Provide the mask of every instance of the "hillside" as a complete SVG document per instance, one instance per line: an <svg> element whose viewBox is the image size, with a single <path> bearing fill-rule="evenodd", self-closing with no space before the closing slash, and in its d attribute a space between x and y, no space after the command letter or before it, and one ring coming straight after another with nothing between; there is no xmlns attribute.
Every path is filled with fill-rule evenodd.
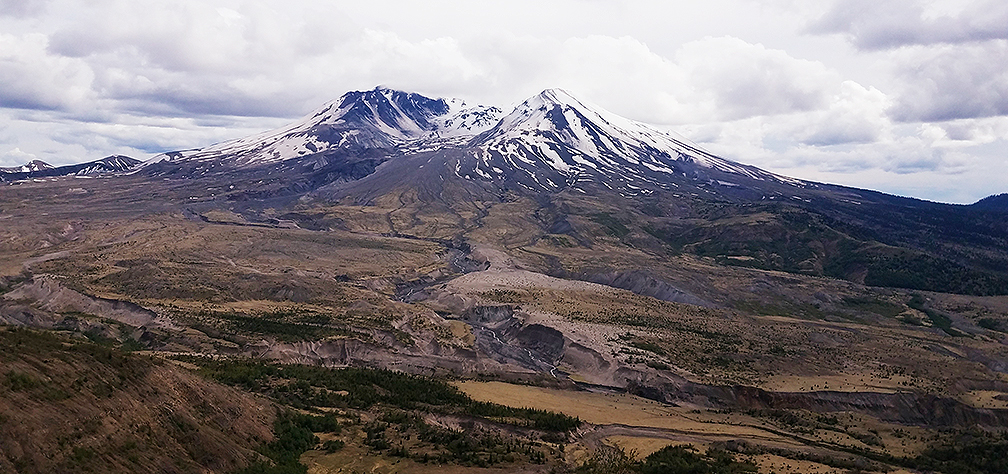
<svg viewBox="0 0 1008 474"><path fill-rule="evenodd" d="M41 473L56 472L231 472L258 460L257 446L270 440L274 408L263 400L205 380L161 360L122 352L90 342L22 329L0 328L2 371L0 382L0 470L7 472Z"/></svg>

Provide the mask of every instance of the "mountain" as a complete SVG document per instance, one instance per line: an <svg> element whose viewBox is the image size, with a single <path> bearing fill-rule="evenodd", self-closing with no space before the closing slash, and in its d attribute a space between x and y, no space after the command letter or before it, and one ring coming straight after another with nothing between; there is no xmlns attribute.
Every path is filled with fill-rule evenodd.
<svg viewBox="0 0 1008 474"><path fill-rule="evenodd" d="M113 155L99 160L83 163L54 167L44 162L37 160L23 166L14 168L4 168L0 176L0 181L12 181L35 178L67 176L91 176L130 171L142 161L123 155Z"/></svg>
<svg viewBox="0 0 1008 474"><path fill-rule="evenodd" d="M372 90L350 92L286 127L197 149L168 152L149 159L143 166L147 174L185 178L226 174L238 169L293 183L276 187L276 192L301 192L329 184L355 181L374 172L377 167L393 157L413 158L430 153L445 153L417 176L417 169L396 171L397 176L426 182L448 174L493 187L517 187L532 192L557 192L569 188L583 191L594 186L631 195L698 187L753 199L790 197L791 188L814 188L817 184L790 178L718 157L680 136L620 117L577 99L561 89L549 89L521 103L505 116L499 107L467 104L459 99L433 99L421 95L379 87Z"/></svg>
<svg viewBox="0 0 1008 474"><path fill-rule="evenodd" d="M458 99L437 99L380 87L372 90L351 92L288 127L195 150L166 153L150 159L136 173L170 179L217 181L229 190L220 197L252 211L303 198L366 206L393 201L413 218L388 230L458 238L486 224L480 218L493 203L509 199L532 199L537 231L590 248L598 242L597 224L628 245L654 252L686 253L711 258L720 264L844 279L863 284L959 293L1008 294L1008 225L996 214L977 206L967 208L794 179L719 157L682 137L616 115L578 99L560 89L548 89L522 102L506 115L494 107L468 105ZM193 190L217 188L209 184Z"/></svg>
<svg viewBox="0 0 1008 474"><path fill-rule="evenodd" d="M207 167L250 168L288 162L310 163L314 171L341 160L352 160L363 155L409 155L453 149L467 151L462 158L451 162L453 175L477 180L510 182L534 191L554 192L579 184L596 183L632 194L643 190L674 189L682 180L738 188L738 181L763 181L801 187L811 184L717 157L684 138L615 115L581 101L561 89L549 89L523 102L503 118L501 108L469 104L457 99L432 99L416 94L379 87L373 90L350 92L287 127L202 148L161 154L144 163L144 167L169 163L206 163L192 174L206 173Z"/></svg>

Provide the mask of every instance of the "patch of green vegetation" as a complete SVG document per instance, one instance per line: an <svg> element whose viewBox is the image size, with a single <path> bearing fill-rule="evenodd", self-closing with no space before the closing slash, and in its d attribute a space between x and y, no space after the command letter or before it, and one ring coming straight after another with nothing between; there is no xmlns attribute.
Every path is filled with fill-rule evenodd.
<svg viewBox="0 0 1008 474"><path fill-rule="evenodd" d="M917 456L895 456L891 454L870 449L830 444L830 448L857 456L853 458L843 458L762 446L753 446L744 442L734 447L736 451L747 454L773 454L791 459L811 461L837 468L859 471L891 471L893 466L898 466L921 472L938 472L948 474L1008 474L1008 433L1001 431L993 431L970 430L955 433L941 441L936 441ZM860 437L869 438L865 444L878 447L883 446L877 432L869 432L866 436L863 432Z"/></svg>
<svg viewBox="0 0 1008 474"><path fill-rule="evenodd" d="M845 457L773 447L763 446L754 446L743 443L735 447L738 452L752 455L771 454L789 459L812 462L851 472L864 472L868 471L879 472L885 472L892 469L863 458L853 457ZM832 445L830 448L845 451L841 446ZM854 456L867 454L858 450L849 451L857 451Z"/></svg>
<svg viewBox="0 0 1008 474"><path fill-rule="evenodd" d="M355 368L334 369L296 365L276 365L250 361L220 361L195 357L182 358L200 366L203 374L224 383L239 386L247 390L265 394L293 407L303 409L318 407L346 407L358 409L370 408L378 404L411 410L425 410L481 417L504 423L547 431L566 432L580 425L580 420L563 414L527 408L515 408L474 400L453 386L438 380L381 369Z"/></svg>
<svg viewBox="0 0 1008 474"><path fill-rule="evenodd" d="M1006 332L1002 322L1000 320L993 318L986 317L978 320L977 323L980 327L987 329L1002 332Z"/></svg>
<svg viewBox="0 0 1008 474"><path fill-rule="evenodd" d="M323 450L330 454L339 451L345 447L345 443L341 440L335 439L331 439L333 440L328 440L322 443L321 448Z"/></svg>
<svg viewBox="0 0 1008 474"><path fill-rule="evenodd" d="M922 452L919 456L908 461L908 466L918 470L940 472L950 474L1008 474L1008 435L1003 433L997 434L978 432L970 432L959 436L950 443L930 447Z"/></svg>
<svg viewBox="0 0 1008 474"><path fill-rule="evenodd" d="M976 430L955 433L945 440L936 442L914 457L899 457L889 454L855 448L848 449L849 452L860 455L873 460L924 472L938 472L948 474L1008 474L1008 437L1008 433L1001 431L991 432Z"/></svg>
<svg viewBox="0 0 1008 474"><path fill-rule="evenodd" d="M348 335L349 331L344 328L330 326L332 319L331 315L306 311L276 309L270 312L259 314L245 314L228 311L202 311L190 316L199 321L218 321L227 329L234 332L249 334L268 335L285 342L294 342L306 340L315 340L333 336Z"/></svg>
<svg viewBox="0 0 1008 474"><path fill-rule="evenodd" d="M332 406L348 409L366 409L377 416L361 427L364 436L363 443L372 452L393 457L408 458L420 463L453 464L482 467L518 461L543 464L547 454L530 440L509 438L483 430L454 430L427 424L420 414L431 412L475 417L544 431L558 442L567 440L566 432L580 424L576 418L540 410L511 408L496 404L474 401L451 385L435 380L384 370L350 368L334 370L315 367L270 365L250 362L223 362L189 357L183 359L203 365L204 373L224 382L269 395L292 406L309 409ZM251 466L242 474L304 473L304 467L297 460L308 449L319 449L332 453L344 448L344 440L334 439L320 444L314 433L340 433L343 428L333 417L284 412L278 417L274 430L277 439L263 447L261 452L272 461Z"/></svg>
<svg viewBox="0 0 1008 474"><path fill-rule="evenodd" d="M548 242L548 243L556 247L569 248L576 247L576 245L569 240L566 236L558 235L548 235L543 238Z"/></svg>
<svg viewBox="0 0 1008 474"><path fill-rule="evenodd" d="M319 445L319 438L313 433L338 433L341 427L333 416L319 416L295 413L281 410L274 422L274 432L275 440L263 446L260 451L273 462L271 463L262 462L253 464L238 473L243 474L305 474L308 468L299 462L300 456L305 452Z"/></svg>
<svg viewBox="0 0 1008 474"><path fill-rule="evenodd" d="M843 299L843 306L850 309L877 314L887 318L894 318L904 311L903 305L897 304L874 297L868 296L855 296L853 297L847 297Z"/></svg>
<svg viewBox="0 0 1008 474"><path fill-rule="evenodd" d="M590 459L575 471L580 474L607 474L611 473L640 474L737 474L758 472L757 466L751 462L736 460L734 454L725 450L710 447L703 455L690 445L669 445L651 454L642 460L634 461L633 456L618 448L604 447L597 450Z"/></svg>
<svg viewBox="0 0 1008 474"><path fill-rule="evenodd" d="M926 300L919 294L914 294L907 303L907 306L922 312L926 314L931 321L934 327L940 328L950 336L965 336L960 331L956 330L951 327L951 319L942 312L926 307Z"/></svg>
<svg viewBox="0 0 1008 474"><path fill-rule="evenodd" d="M547 458L541 449L537 449L531 441L523 439L508 439L491 433L468 430L458 431L427 424L419 416L411 415L397 423L388 423L384 419L364 425L365 443L372 451L383 452L392 457L410 458L419 463L454 464L479 467L488 467L521 459L538 464L543 464Z"/></svg>
<svg viewBox="0 0 1008 474"><path fill-rule="evenodd" d="M648 361L647 360L646 365L657 370L662 370L666 371L671 370L671 367L667 364L660 362L652 361Z"/></svg>
<svg viewBox="0 0 1008 474"><path fill-rule="evenodd" d="M33 389L41 384L35 378L28 374L15 371L12 370L6 374L6 381L8 386L11 391L23 391Z"/></svg>
<svg viewBox="0 0 1008 474"><path fill-rule="evenodd" d="M505 304L518 304L523 302L522 294L513 290L494 289L478 293L482 297L495 302Z"/></svg>
<svg viewBox="0 0 1008 474"><path fill-rule="evenodd" d="M950 260L921 253L902 249L869 246L847 252L840 252L828 262L824 268L826 275L841 278L850 278L850 274L864 272L864 283L871 286L900 288L982 296L1008 294L1008 276L970 268Z"/></svg>
<svg viewBox="0 0 1008 474"><path fill-rule="evenodd" d="M629 343L633 347L653 353L659 355L665 355L666 351L659 345L653 342L647 341L633 341Z"/></svg>
<svg viewBox="0 0 1008 474"><path fill-rule="evenodd" d="M698 454L691 446L684 445L668 446L646 457L637 471L643 474L692 473L728 474L757 472L756 466L750 462L740 462L735 459L733 454L726 451L712 448L702 455Z"/></svg>
<svg viewBox="0 0 1008 474"><path fill-rule="evenodd" d="M694 207L698 220L657 227L641 227L644 231L665 243L673 250L713 258L720 264L839 278L879 286L975 295L991 295L1008 294L1008 273L1004 272L1003 237L989 238L1003 235L1002 224L973 222L958 211L939 217L926 212L912 219L913 225L906 227L906 215L888 214L885 207L861 207L857 211L879 213L867 222L860 222L865 216L852 219L786 204L708 204ZM960 222L943 222L928 231L941 229L954 245L940 245L932 234L922 241L921 221L951 218ZM993 250L990 252L964 251L963 240ZM876 225L901 227L897 233L892 229L869 229Z"/></svg>
<svg viewBox="0 0 1008 474"><path fill-rule="evenodd" d="M591 217L592 221L603 226L609 235L619 238L623 238L630 233L630 229L616 218L607 213L598 213Z"/></svg>

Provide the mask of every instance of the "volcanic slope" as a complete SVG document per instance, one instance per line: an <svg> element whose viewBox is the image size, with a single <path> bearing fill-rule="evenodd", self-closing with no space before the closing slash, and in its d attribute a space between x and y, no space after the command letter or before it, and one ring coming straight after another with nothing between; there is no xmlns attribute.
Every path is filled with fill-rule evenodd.
<svg viewBox="0 0 1008 474"><path fill-rule="evenodd" d="M955 206L788 178L718 157L683 138L609 113L557 89L548 89L520 104L504 117L498 107L470 106L457 99L431 99L418 94L380 88L349 93L289 127L200 149L162 154L143 164L137 175L184 180L199 178L191 191L194 201L224 199L241 212L251 211L310 199L356 206L391 207L384 232L443 238L461 237L481 227L492 206L526 200L531 205L503 206L522 209L518 225L528 245L547 234L589 248L599 229L647 251L712 258L723 264L842 279L877 286L984 295L1008 294L1008 224L997 211L980 206ZM498 244L519 245L511 238Z"/></svg>
<svg viewBox="0 0 1008 474"><path fill-rule="evenodd" d="M429 236L435 227L446 238L445 218L462 223L461 229L478 228L490 204L526 199L536 202L531 207L540 234L558 234L582 247L591 245L586 226L573 226L572 221L602 222L606 232L653 251L691 254L715 259L724 264L839 278L865 284L957 293L1008 294L1008 225L995 210L934 203L869 191L791 179L714 156L686 140L584 104L560 90L548 90L522 103L493 127L463 144L431 146L420 139L408 148L387 151L384 163L363 179L337 182L319 187L309 195L346 204L400 205L399 214L411 216L409 225L387 230Z"/></svg>

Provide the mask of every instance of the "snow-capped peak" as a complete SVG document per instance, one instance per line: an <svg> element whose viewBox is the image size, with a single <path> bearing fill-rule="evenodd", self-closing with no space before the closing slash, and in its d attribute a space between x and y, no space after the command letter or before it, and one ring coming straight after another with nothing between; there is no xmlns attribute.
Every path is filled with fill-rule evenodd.
<svg viewBox="0 0 1008 474"><path fill-rule="evenodd" d="M611 113L602 108L580 100L563 89L547 89L520 104L493 128L473 139L470 145L477 149L478 159L472 173L484 177L520 174L526 176L541 188L553 190L563 188L581 180L601 181L608 186L631 183L663 186L671 176L684 175L688 168L703 167L756 179L788 180L767 172L719 158L680 136Z"/></svg>
<svg viewBox="0 0 1008 474"><path fill-rule="evenodd" d="M209 160L225 158L241 163L260 163L280 161L341 150L392 149L427 139L438 138L470 137L491 127L498 119L501 110L495 107L469 106L459 99L429 98L419 94L400 91L380 86L368 91L352 91L316 110L299 121L282 128L243 138L220 143L201 149L173 152L155 156L149 163L171 160Z"/></svg>
<svg viewBox="0 0 1008 474"><path fill-rule="evenodd" d="M487 180L517 179L530 188L557 190L588 180L612 187L643 189L669 188L675 180L690 179L732 183L731 176L715 176L700 168L760 180L767 179L790 182L794 181L714 156L684 138L611 113L602 108L578 99L563 89L547 89L520 104L504 117L500 108L471 105L460 99L433 98L378 86L373 90L349 92L287 127L194 150L167 153L150 159L143 167L164 161L200 162L190 173L206 173L221 162L235 167L293 160L317 170L348 156L361 156L365 150L387 150L385 157L465 147L471 159L451 165L458 176Z"/></svg>

